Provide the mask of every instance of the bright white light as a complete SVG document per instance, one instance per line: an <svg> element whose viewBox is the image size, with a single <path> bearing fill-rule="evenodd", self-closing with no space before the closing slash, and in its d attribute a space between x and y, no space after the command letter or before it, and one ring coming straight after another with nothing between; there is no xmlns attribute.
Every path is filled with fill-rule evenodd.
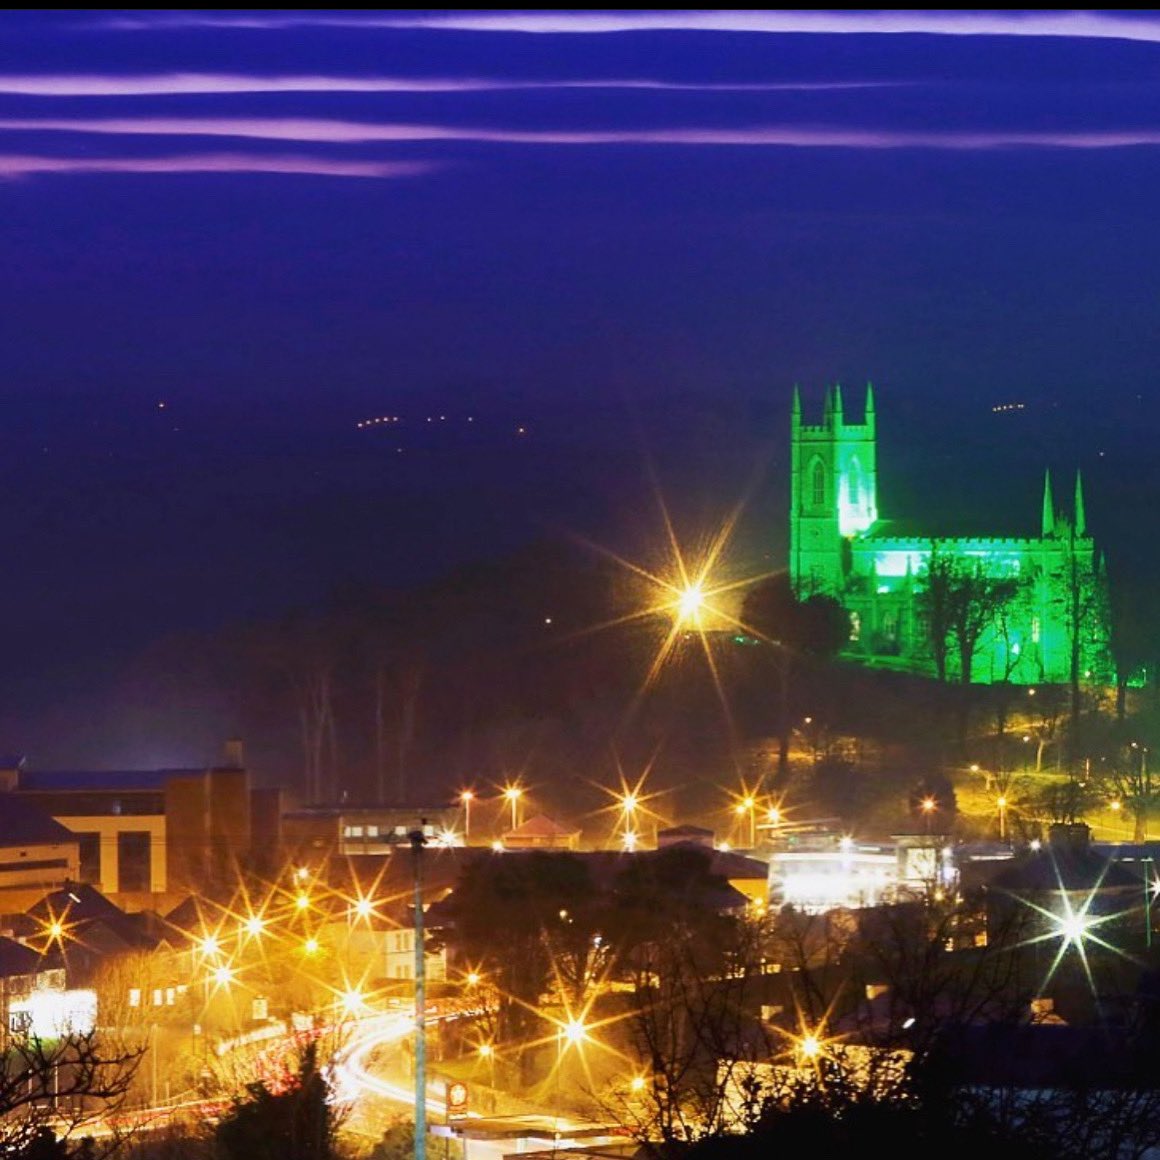
<svg viewBox="0 0 1160 1160"><path fill-rule="evenodd" d="M1083 914L1069 914L1061 918L1057 918L1059 929L1066 941L1080 945L1089 924Z"/></svg>
<svg viewBox="0 0 1160 1160"><path fill-rule="evenodd" d="M682 590L677 601L677 606L678 619L683 622L695 619L704 605L704 593L700 583L695 583Z"/></svg>
<svg viewBox="0 0 1160 1160"><path fill-rule="evenodd" d="M97 995L93 990L48 991L34 991L25 998L13 998L9 1006L10 1016L19 1013L27 1015L27 1032L36 1037L48 1039L70 1034L84 1034L93 1031L97 1020Z"/></svg>
<svg viewBox="0 0 1160 1160"><path fill-rule="evenodd" d="M255 937L263 933L265 925L264 920L259 916L254 915L245 921L244 928L248 934Z"/></svg>
<svg viewBox="0 0 1160 1160"><path fill-rule="evenodd" d="M629 831L624 833L622 840L623 849L628 852L632 852L636 850L638 842L638 836L635 832Z"/></svg>
<svg viewBox="0 0 1160 1160"><path fill-rule="evenodd" d="M357 900L354 909L358 917L363 918L370 917L373 912L373 902L368 898L361 898Z"/></svg>
<svg viewBox="0 0 1160 1160"><path fill-rule="evenodd" d="M586 1037L586 1025L580 1020L572 1019L563 1028L563 1034L565 1039L570 1043L578 1043Z"/></svg>

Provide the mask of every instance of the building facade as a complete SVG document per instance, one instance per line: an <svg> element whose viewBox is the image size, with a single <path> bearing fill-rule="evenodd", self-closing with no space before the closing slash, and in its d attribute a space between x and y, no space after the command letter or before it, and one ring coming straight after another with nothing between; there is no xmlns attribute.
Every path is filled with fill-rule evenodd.
<svg viewBox="0 0 1160 1160"><path fill-rule="evenodd" d="M1112 681L1108 590L1105 563L1087 528L1082 481L1077 472L1070 512L1056 508L1049 474L1045 478L1038 534L1019 537L958 536L881 516L878 506L877 421L873 388L867 387L861 422L848 421L839 385L826 389L821 424L804 423L800 393L794 390L791 424L790 578L799 597L819 592L837 597L850 612L852 625L848 653L854 657L919 673L936 671L934 638L941 630L946 646L947 678L962 679L959 651L953 639L953 610L937 605L938 593L952 583L960 594L977 592L982 605L989 582L1005 581L1006 598L986 609L976 608L982 619L966 679L984 684L1004 680L1022 684Z"/></svg>

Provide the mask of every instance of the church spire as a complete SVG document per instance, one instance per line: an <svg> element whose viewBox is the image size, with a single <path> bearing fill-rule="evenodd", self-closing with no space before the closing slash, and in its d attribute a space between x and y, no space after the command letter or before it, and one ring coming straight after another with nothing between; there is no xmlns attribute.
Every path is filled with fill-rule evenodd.
<svg viewBox="0 0 1160 1160"><path fill-rule="evenodd" d="M802 410L799 386L795 383L793 388L792 401L792 416L795 426L800 424Z"/></svg>
<svg viewBox="0 0 1160 1160"><path fill-rule="evenodd" d="M1041 535L1047 537L1054 534L1055 517L1050 476L1050 470L1045 471L1042 516Z"/></svg>
<svg viewBox="0 0 1160 1160"><path fill-rule="evenodd" d="M1081 474L1077 468L1075 480L1074 513L1074 532L1077 537L1086 537L1086 519Z"/></svg>
<svg viewBox="0 0 1160 1160"><path fill-rule="evenodd" d="M840 383L836 383L834 387L833 406L837 426L841 426L843 419L843 402Z"/></svg>

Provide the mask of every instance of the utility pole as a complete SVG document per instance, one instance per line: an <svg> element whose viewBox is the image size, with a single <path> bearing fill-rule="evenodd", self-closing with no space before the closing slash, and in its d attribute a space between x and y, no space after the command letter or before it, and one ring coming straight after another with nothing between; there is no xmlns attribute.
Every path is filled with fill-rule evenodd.
<svg viewBox="0 0 1160 1160"><path fill-rule="evenodd" d="M412 852L414 880L415 1000L414 1018L415 1022L415 1108L414 1131L414 1160L426 1160L426 1020L425 997L426 983L422 880L422 851L427 842L427 819L422 819L419 827L408 834Z"/></svg>

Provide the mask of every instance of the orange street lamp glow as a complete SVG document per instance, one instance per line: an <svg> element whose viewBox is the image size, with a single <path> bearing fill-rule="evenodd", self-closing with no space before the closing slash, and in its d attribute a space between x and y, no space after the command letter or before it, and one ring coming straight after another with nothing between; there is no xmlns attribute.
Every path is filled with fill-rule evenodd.
<svg viewBox="0 0 1160 1160"><path fill-rule="evenodd" d="M680 591L676 603L677 619L679 623L686 623L690 621L696 621L705 603L705 594L700 582L690 584Z"/></svg>
<svg viewBox="0 0 1160 1160"><path fill-rule="evenodd" d="M575 1044L580 1042L586 1038L587 1027L582 1020L575 1019L571 1019L563 1026L562 1031L563 1036L566 1041L571 1044Z"/></svg>
<svg viewBox="0 0 1160 1160"><path fill-rule="evenodd" d="M510 786L504 790L503 795L506 800L510 803L511 811L511 827L514 831L518 826L518 804L523 792L521 788L517 786Z"/></svg>
<svg viewBox="0 0 1160 1160"><path fill-rule="evenodd" d="M245 932L252 937L257 937L263 933L265 926L265 922L260 916L254 915L247 919L243 925Z"/></svg>
<svg viewBox="0 0 1160 1160"><path fill-rule="evenodd" d="M478 1052L482 1058L490 1058L493 1053L493 1048L491 1044L486 1043L479 1045Z"/></svg>
<svg viewBox="0 0 1160 1160"><path fill-rule="evenodd" d="M310 874L308 867L303 866L296 869L296 877L298 881L305 881L309 878Z"/></svg>
<svg viewBox="0 0 1160 1160"><path fill-rule="evenodd" d="M1118 812L1122 807L1122 803L1118 800L1113 800L1110 804L1110 809L1114 812Z"/></svg>
<svg viewBox="0 0 1160 1160"><path fill-rule="evenodd" d="M319 942L317 938L311 937L304 942L303 947L304 952L308 955L313 955L317 953L319 949Z"/></svg>
<svg viewBox="0 0 1160 1160"><path fill-rule="evenodd" d="M208 935L200 940L199 948L204 956L209 956L216 955L221 949L218 939L212 935Z"/></svg>
<svg viewBox="0 0 1160 1160"><path fill-rule="evenodd" d="M466 981L469 986L477 986L481 980L481 976L478 972L472 971L467 974Z"/></svg>
<svg viewBox="0 0 1160 1160"><path fill-rule="evenodd" d="M356 989L352 989L344 992L341 997L341 1003L343 1008L347 1013L354 1014L365 1008L366 1002L361 992Z"/></svg>
<svg viewBox="0 0 1160 1160"><path fill-rule="evenodd" d="M64 925L59 920L55 920L48 926L48 932L51 939L58 942L63 938L64 932Z"/></svg>
<svg viewBox="0 0 1160 1160"><path fill-rule="evenodd" d="M821 1053L821 1043L817 1036L812 1034L808 1034L801 1041L801 1054L808 1059L814 1059Z"/></svg>
<svg viewBox="0 0 1160 1160"><path fill-rule="evenodd" d="M298 910L304 910L308 908L310 904L310 900L308 895L304 893L301 893L296 896L295 905Z"/></svg>
<svg viewBox="0 0 1160 1160"><path fill-rule="evenodd" d="M371 916L373 912L373 902L368 898L359 898L356 903L354 909L357 916L361 918L367 918Z"/></svg>
<svg viewBox="0 0 1160 1160"><path fill-rule="evenodd" d="M471 804L475 797L474 792L468 789L460 793L459 798L464 810L464 844L469 846L470 832L470 818Z"/></svg>
<svg viewBox="0 0 1160 1160"><path fill-rule="evenodd" d="M214 969L212 973L213 980L217 985L222 986L229 984L234 979L234 971L229 966L221 965Z"/></svg>
<svg viewBox="0 0 1160 1160"><path fill-rule="evenodd" d="M630 1082L630 1090L635 1093L641 1092L646 1087L646 1081L643 1076L633 1076Z"/></svg>

